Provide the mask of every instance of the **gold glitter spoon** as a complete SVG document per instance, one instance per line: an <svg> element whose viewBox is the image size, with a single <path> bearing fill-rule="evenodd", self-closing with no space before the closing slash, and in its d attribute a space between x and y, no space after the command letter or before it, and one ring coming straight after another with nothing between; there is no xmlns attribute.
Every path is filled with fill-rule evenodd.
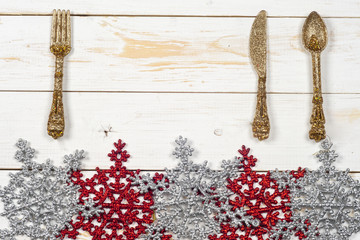
<svg viewBox="0 0 360 240"><path fill-rule="evenodd" d="M313 105L312 113L310 121L311 125L311 128L309 132L309 138L313 139L317 142L321 140L325 139L326 135L325 128L325 118L322 105L323 101L321 87L321 79L320 56L321 52L325 49L327 42L327 30L325 24L320 16L317 12L313 11L307 18L304 24L302 33L302 37L303 43L306 49L311 53L312 59L313 81L313 97L312 101Z"/></svg>
<svg viewBox="0 0 360 240"><path fill-rule="evenodd" d="M267 40L267 30L266 32L267 24L267 16L266 11L263 10L259 12L254 21L251 29L249 46L250 48L250 57L252 64L258 75L258 85L257 100L255 116L252 124L253 136L259 139L260 141L268 138L270 129L269 116L268 118L266 99L266 74Z"/></svg>

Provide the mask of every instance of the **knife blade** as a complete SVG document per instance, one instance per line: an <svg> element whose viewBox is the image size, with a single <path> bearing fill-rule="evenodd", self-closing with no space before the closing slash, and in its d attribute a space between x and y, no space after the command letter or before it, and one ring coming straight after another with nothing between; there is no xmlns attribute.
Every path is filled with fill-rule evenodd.
<svg viewBox="0 0 360 240"><path fill-rule="evenodd" d="M254 21L251 29L249 46L250 48L250 57L252 64L256 71L258 75L258 84L257 101L255 115L252 127L253 132L253 136L261 140L268 139L270 130L270 125L267 111L266 98L266 68L267 46L267 14L265 10L259 12Z"/></svg>
<svg viewBox="0 0 360 240"><path fill-rule="evenodd" d="M267 37L267 33L266 29L267 25L267 15L265 10L261 10L254 20L251 30L250 39L250 55L251 61L259 77L266 77L266 67Z"/></svg>

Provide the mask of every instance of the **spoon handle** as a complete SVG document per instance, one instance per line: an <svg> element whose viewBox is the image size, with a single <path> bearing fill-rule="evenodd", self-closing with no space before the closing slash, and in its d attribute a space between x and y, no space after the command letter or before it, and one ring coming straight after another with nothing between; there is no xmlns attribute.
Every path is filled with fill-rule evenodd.
<svg viewBox="0 0 360 240"><path fill-rule="evenodd" d="M259 77L258 84L257 102L256 106L256 110L254 120L252 124L253 136L261 140L267 139L269 136L270 126L269 119L267 111L266 96L266 77Z"/></svg>
<svg viewBox="0 0 360 240"><path fill-rule="evenodd" d="M312 52L312 57L313 79L313 97L312 101L313 105L312 113L310 121L311 124L311 128L309 132L309 139L313 139L317 142L321 140L325 139L326 135L325 128L325 118L323 110L323 105L322 107L323 102L321 86L321 79L320 56L320 52Z"/></svg>

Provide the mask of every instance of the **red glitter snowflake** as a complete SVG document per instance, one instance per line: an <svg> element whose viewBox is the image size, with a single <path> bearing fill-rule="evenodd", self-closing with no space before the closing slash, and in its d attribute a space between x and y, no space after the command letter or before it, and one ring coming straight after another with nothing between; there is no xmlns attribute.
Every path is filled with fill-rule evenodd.
<svg viewBox="0 0 360 240"><path fill-rule="evenodd" d="M80 211L78 218L70 223L73 229L66 229L61 232L62 239L66 236L75 239L80 230L87 231L94 239L101 240L127 240L137 239L141 234L145 233L147 226L153 222L152 216L153 212L150 208L153 204L152 194L149 192L142 194L136 187L132 186L132 178L139 174L139 170L135 172L127 170L123 164L130 156L124 148L125 144L120 139L117 143L113 143L116 149L109 153L110 160L115 162L115 166L111 166L109 170L104 170L96 169L97 173L93 177L83 180L83 174L79 171L74 173L72 178L73 182L81 186L79 200L80 204L84 204L84 200L89 198L93 200L96 206L100 206L104 211L98 216L92 216L87 220L82 216Z"/></svg>
<svg viewBox="0 0 360 240"><path fill-rule="evenodd" d="M281 190L274 179L270 178L270 172L264 173L258 173L252 170L257 160L252 155L248 156L250 149L244 146L238 151L244 157L240 159L243 166L243 172L238 179L228 179L228 183L227 187L236 194L234 199L230 200L229 203L233 206L233 210L240 208L244 208L248 214L259 220L260 223L258 227L244 225L237 227L232 226L230 222L225 222L221 223L221 235L215 235L209 236L209 239L214 240L234 240L238 239L245 240L250 240L254 239L263 240L268 239L269 232L276 223L280 220L290 221L291 212L290 207L285 204L290 202L289 190L287 189ZM306 171L299 169L297 172L293 171L292 173L296 178L303 177Z"/></svg>

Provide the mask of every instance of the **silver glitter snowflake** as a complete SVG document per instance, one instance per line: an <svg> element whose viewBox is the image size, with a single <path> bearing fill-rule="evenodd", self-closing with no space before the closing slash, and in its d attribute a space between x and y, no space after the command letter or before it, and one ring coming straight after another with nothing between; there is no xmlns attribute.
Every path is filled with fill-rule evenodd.
<svg viewBox="0 0 360 240"><path fill-rule="evenodd" d="M228 221L235 225L251 224L258 225L258 222L251 216L247 216L244 209L238 209L232 212L229 202L229 196L233 194L226 187L226 179L235 176L240 166L240 162L236 157L233 161L225 160L221 164L222 170L218 171L211 170L207 165L206 161L202 164L196 164L188 160L194 149L186 145L187 139L180 137L175 141L178 145L173 153L180 162L175 168L170 170L166 169L163 177L158 177L154 182L154 177L149 174L134 179L142 192L152 191L154 195L154 208L156 216L156 221L148 227L145 239L151 239L160 240L164 236L175 239L182 239L201 240L206 239L209 235L220 231L220 222Z"/></svg>
<svg viewBox="0 0 360 240"><path fill-rule="evenodd" d="M342 171L336 169L332 165L338 156L333 149L331 151L332 143L327 139L321 143L323 150L319 151L316 156L322 165L318 170L312 171L306 170L305 176L299 179L295 179L287 172L274 171L271 176L278 181L278 185L284 188L289 187L292 200L290 204L292 212L291 222L279 221L274 232L272 234L272 239L289 239L296 234L305 236L311 240L348 240L352 234L360 231L360 185L359 181L355 181L349 174L349 169Z"/></svg>
<svg viewBox="0 0 360 240"><path fill-rule="evenodd" d="M61 230L67 226L70 227L69 222L80 210L84 216L89 216L93 214L98 214L100 210L94 207L92 202L88 201L83 205L78 204L78 187L71 182L70 176L72 172L78 170L80 166L80 160L84 158L83 151L76 151L74 155L65 156L64 162L66 167L56 167L48 160L42 164L36 163L33 159L35 150L29 147L26 141L20 139L16 145L19 149L14 158L22 163L22 170L14 174L10 173L10 181L9 185L0 190L0 198L4 205L4 211L1 215L7 217L9 221L10 229L0 230L0 239L15 240L17 235L23 235L28 237L33 240L38 239L56 239Z"/></svg>

